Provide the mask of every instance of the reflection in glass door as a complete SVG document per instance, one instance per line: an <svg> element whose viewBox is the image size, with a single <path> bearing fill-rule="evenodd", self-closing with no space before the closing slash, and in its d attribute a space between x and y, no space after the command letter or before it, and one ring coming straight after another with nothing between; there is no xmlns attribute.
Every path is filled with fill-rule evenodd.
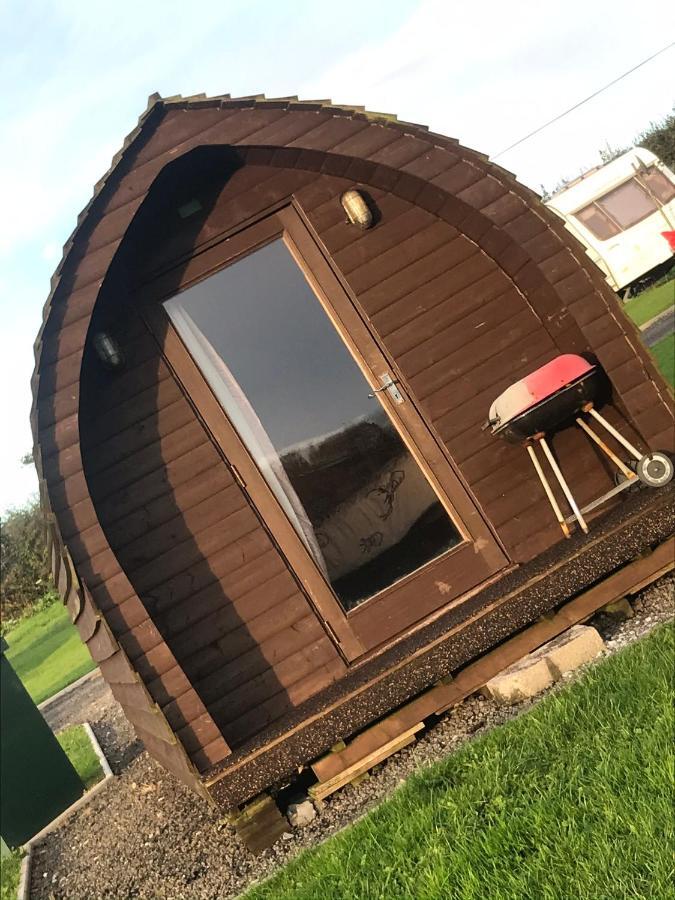
<svg viewBox="0 0 675 900"><path fill-rule="evenodd" d="M285 512L345 610L349 610L460 543L461 536L362 373L282 239L276 240L164 302L168 315Z"/></svg>

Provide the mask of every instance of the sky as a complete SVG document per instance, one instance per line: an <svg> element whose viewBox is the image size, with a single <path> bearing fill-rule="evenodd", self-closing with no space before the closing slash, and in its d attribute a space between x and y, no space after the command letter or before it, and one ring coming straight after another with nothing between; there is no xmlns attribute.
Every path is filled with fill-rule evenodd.
<svg viewBox="0 0 675 900"><path fill-rule="evenodd" d="M288 0L136 0L102 4L99 0L0 0L0 196L6 213L0 219L0 369L2 408L0 439L0 513L24 503L38 488L34 468L19 461L33 446L29 425L32 348L53 272L79 213L154 90L165 96L194 93L329 98L421 123L492 156L675 40L675 8L664 0L641 7L632 0L510 0L459 3L452 0L345 0L335 4ZM626 146L653 121L663 120L675 103L675 47L671 49L560 121L496 160L537 191L598 163L600 148Z"/></svg>

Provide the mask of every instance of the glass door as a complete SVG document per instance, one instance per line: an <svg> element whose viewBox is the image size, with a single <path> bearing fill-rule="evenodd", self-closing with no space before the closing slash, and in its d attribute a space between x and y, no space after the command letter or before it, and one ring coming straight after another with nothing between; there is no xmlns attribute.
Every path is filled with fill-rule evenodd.
<svg viewBox="0 0 675 900"><path fill-rule="evenodd" d="M491 574L504 560L481 519L479 552L475 547L476 537L455 504L458 495L466 511L469 501L446 460L441 462L437 447L430 462L398 417L397 408L411 406L345 293L293 209L275 216L279 226L276 235L265 228L266 242L252 249L163 302L165 312L291 528L315 577L304 579L301 552L299 577L312 592L329 594L338 614L348 619L364 651L383 642ZM256 500L262 485L247 484L247 489L265 519L266 499ZM425 428L413 409L405 412L420 432ZM347 304L352 327L341 316L340 303ZM470 508L474 533L480 521L474 506ZM433 584L431 599L416 596ZM278 540L283 551L289 538ZM442 488L449 480L450 494Z"/></svg>
<svg viewBox="0 0 675 900"><path fill-rule="evenodd" d="M173 323L313 559L346 612L460 543L463 539L324 310L282 237L273 241L164 303Z"/></svg>

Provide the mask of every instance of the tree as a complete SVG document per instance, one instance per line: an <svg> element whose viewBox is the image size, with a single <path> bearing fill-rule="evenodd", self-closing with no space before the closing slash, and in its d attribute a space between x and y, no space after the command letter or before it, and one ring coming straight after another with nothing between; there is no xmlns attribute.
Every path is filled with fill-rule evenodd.
<svg viewBox="0 0 675 900"><path fill-rule="evenodd" d="M602 164L604 165L624 154L630 148L624 147L612 147L607 140L605 147L600 149L599 152Z"/></svg>
<svg viewBox="0 0 675 900"><path fill-rule="evenodd" d="M636 139L636 144L649 150L662 160L671 170L675 170L675 109L660 123L650 123L649 127Z"/></svg>
<svg viewBox="0 0 675 900"><path fill-rule="evenodd" d="M36 500L21 508L8 511L0 521L0 609L3 620L16 618L38 602L54 599L55 593L49 570L44 519L39 504Z"/></svg>

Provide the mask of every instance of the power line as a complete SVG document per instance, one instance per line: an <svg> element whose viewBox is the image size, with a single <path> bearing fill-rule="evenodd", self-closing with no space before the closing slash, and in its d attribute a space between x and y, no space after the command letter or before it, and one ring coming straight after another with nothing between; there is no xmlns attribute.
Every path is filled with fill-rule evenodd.
<svg viewBox="0 0 675 900"><path fill-rule="evenodd" d="M499 152L490 158L496 159L524 142L567 115L580 107L652 60L666 51L675 47L675 42L672 42L619 76L584 99L580 101L565 111L561 113Z"/></svg>

